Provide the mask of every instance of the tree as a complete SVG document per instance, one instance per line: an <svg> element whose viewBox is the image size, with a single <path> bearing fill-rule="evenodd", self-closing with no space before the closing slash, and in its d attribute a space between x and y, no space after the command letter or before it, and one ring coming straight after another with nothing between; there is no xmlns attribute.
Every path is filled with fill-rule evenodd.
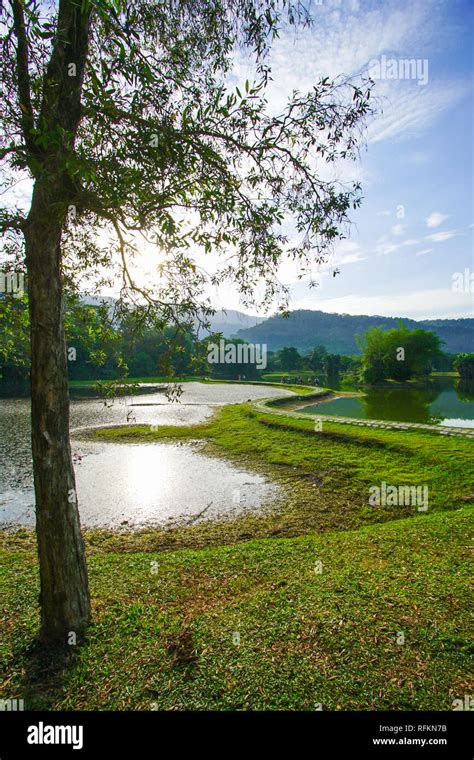
<svg viewBox="0 0 474 760"><path fill-rule="evenodd" d="M65 641L69 631L81 632L91 618L86 567L69 441L69 415L63 293L67 279L119 264L122 274L122 298L135 303L135 317L157 309L164 324L189 322L210 313L204 287L230 277L246 305L252 303L256 284L264 284L262 301L267 307L278 296L284 309L288 292L278 284L277 270L284 255L303 263L321 262L360 198L359 187L319 178L319 164L356 156L361 127L369 110L370 82L320 79L308 94L293 93L284 111L275 115L268 110L264 92L270 76L266 58L271 42L283 24L308 24L308 14L299 2L279 0L59 0L56 8L36 0L9 0L1 7L1 46L3 139L0 153L11 181L26 174L32 181L31 205L26 212L8 207L0 212L0 229L23 242L27 273L31 336L32 444L41 589L41 637L46 641ZM157 286L136 283L130 261L141 235L161 254ZM236 44L251 50L256 62L255 81L231 91L225 82ZM193 259L194 251L222 254L222 264L208 277ZM287 221L294 222L295 241L286 239Z"/></svg>
<svg viewBox="0 0 474 760"><path fill-rule="evenodd" d="M419 378L425 376L431 372L433 359L440 354L441 339L434 332L418 329L410 330L400 322L399 327L387 331L382 327L370 328L362 337L358 335L358 341L363 351L362 362L362 376L365 382L372 384L388 379L404 382L412 378Z"/></svg>
<svg viewBox="0 0 474 760"><path fill-rule="evenodd" d="M288 372L297 369L301 367L302 359L297 349L293 347L284 347L278 351L278 358L279 364L281 369Z"/></svg>
<svg viewBox="0 0 474 760"><path fill-rule="evenodd" d="M27 299L25 295L19 298L6 294L0 301L0 379L10 381L27 379L30 363L29 324Z"/></svg>
<svg viewBox="0 0 474 760"><path fill-rule="evenodd" d="M69 294L65 299L65 329L69 375L73 379L89 379L93 377L116 377L121 356L120 333L114 325L105 305L92 306L84 303L76 296ZM31 361L30 336L30 326L28 310L28 299L26 295L20 298L8 295L0 299L0 379L8 381L17 378L25 381L29 378Z"/></svg>
<svg viewBox="0 0 474 760"><path fill-rule="evenodd" d="M191 373L193 356L195 349L195 340L192 330L188 329L183 330L170 326L164 328L150 319L137 330L133 313L122 322L121 329L123 333L122 348L122 353L132 376L137 377L145 377L173 375L182 376Z"/></svg>
<svg viewBox="0 0 474 760"><path fill-rule="evenodd" d="M463 353L457 354L453 362L453 368L458 372L461 379L464 380L474 380L474 353Z"/></svg>
<svg viewBox="0 0 474 760"><path fill-rule="evenodd" d="M325 365L325 359L328 352L324 346L316 346L312 351L308 357L307 361L309 369L316 372L323 372Z"/></svg>
<svg viewBox="0 0 474 760"><path fill-rule="evenodd" d="M71 379L116 378L123 364L122 355L121 336L117 325L113 324L113 319L106 304L90 305L83 302L75 295L68 294L65 299L65 331L67 347L68 369L68 374Z"/></svg>
<svg viewBox="0 0 474 760"><path fill-rule="evenodd" d="M341 364L341 358L339 354L328 353L324 359L324 366L326 374L331 377L338 374Z"/></svg>

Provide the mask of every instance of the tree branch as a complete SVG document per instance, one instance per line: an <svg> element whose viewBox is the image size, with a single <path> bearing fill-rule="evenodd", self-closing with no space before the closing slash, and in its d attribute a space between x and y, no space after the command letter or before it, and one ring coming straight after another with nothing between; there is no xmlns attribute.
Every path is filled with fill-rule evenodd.
<svg viewBox="0 0 474 760"><path fill-rule="evenodd" d="M18 146L11 146L3 148L0 149L0 160L3 160L8 154L13 153L20 153L24 152L25 148L24 146L20 145Z"/></svg>
<svg viewBox="0 0 474 760"><path fill-rule="evenodd" d="M12 0L12 5L14 24L14 30L17 41L17 52L16 61L18 84L19 105L21 112L21 126L24 139L27 146L36 153L37 149L31 137L31 130L35 127L33 109L31 101L30 86L29 64L28 59L28 41L25 26L23 8L20 0Z"/></svg>
<svg viewBox="0 0 474 760"><path fill-rule="evenodd" d="M44 78L42 102L40 112L40 123L46 122L53 129L58 125L71 134L74 141L81 116L81 100L83 81L87 58L93 3L88 3L83 7L74 0L60 0L59 4L55 42ZM73 67L73 74L69 74L68 68Z"/></svg>
<svg viewBox="0 0 474 760"><path fill-rule="evenodd" d="M13 216L6 214L4 210L0 210L0 234L3 234L9 230L21 231L27 219L20 213L18 213Z"/></svg>

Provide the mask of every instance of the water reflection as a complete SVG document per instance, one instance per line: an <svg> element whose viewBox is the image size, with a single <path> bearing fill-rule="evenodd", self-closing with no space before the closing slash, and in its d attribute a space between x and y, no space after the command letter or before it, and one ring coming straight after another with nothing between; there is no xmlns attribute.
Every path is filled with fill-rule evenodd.
<svg viewBox="0 0 474 760"><path fill-rule="evenodd" d="M132 445L114 444L80 444L75 448L76 460L75 470L82 523L89 527L119 527L135 528L154 525L165 527L179 524L194 523L205 519L228 518L244 512L255 511L262 503L275 498L278 488L258 475L248 473L224 461L206 456L192 446L161 444ZM14 523L34 525L34 493L30 488L24 491L6 490L0 498L0 521L5 524Z"/></svg>
<svg viewBox="0 0 474 760"><path fill-rule="evenodd" d="M396 420L404 422L431 423L437 423L442 419L431 412L432 405L441 392L432 383L422 388L414 388L407 391L399 388L379 389L372 389L363 397L362 402L364 409L364 418L379 420Z"/></svg>
<svg viewBox="0 0 474 760"><path fill-rule="evenodd" d="M456 386L456 390L459 397L464 401L474 401L474 380L462 379L458 379Z"/></svg>
<svg viewBox="0 0 474 760"><path fill-rule="evenodd" d="M394 386L364 389L364 396L356 398L341 398L304 408L304 411L313 414L321 414L387 421L411 422L425 424L433 424L474 427L474 389L472 383L463 382L451 377L441 377L432 379L423 385L406 387Z"/></svg>
<svg viewBox="0 0 474 760"><path fill-rule="evenodd" d="M84 525L116 527L122 523L132 527L228 516L258 508L261 504L274 499L277 488L260 476L246 472L229 463L205 455L196 446L160 444L126 444L84 443L73 436L72 440L81 516ZM200 423L210 416L216 406L269 396L284 395L289 392L267 387L186 383L180 404L170 404L163 393L151 393L119 401L111 407L96 399L72 399L71 404L71 429L97 425L124 424L131 410L137 423L164 425L187 425ZM15 523L31 525L34 521L34 503L30 446L30 416L28 399L2 399L0 403L0 524Z"/></svg>

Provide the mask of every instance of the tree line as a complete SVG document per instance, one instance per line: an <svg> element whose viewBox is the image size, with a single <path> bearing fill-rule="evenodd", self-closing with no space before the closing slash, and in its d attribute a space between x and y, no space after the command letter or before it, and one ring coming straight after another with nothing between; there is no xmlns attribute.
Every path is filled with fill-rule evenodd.
<svg viewBox="0 0 474 760"><path fill-rule="evenodd" d="M149 319L137 325L135 315L125 312L117 317L107 304L88 305L76 295L66 297L65 322L69 380L112 380L133 378L205 376L219 378L251 380L281 378L289 372L294 380L313 384L321 379L341 375L349 376L353 381L370 385L389 380L402 382L425 377L433 370L456 370L464 379L474 379L474 354L464 353L453 355L443 353L440 338L433 332L420 329L411 330L402 324L393 329L371 328L356 338L362 352L361 356L336 354L319 344L304 354L291 345L268 353L265 368L258 368L254 362L209 362L209 346L222 339L221 334L201 336L194 323L179 327ZM30 369L30 335L27 296L22 298L6 297L0 300L0 378L3 384L28 381ZM245 344L241 338L225 338L225 344Z"/></svg>

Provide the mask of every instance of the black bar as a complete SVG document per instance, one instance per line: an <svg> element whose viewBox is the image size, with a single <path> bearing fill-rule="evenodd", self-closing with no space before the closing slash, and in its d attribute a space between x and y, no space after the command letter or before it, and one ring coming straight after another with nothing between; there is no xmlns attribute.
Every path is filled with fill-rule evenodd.
<svg viewBox="0 0 474 760"><path fill-rule="evenodd" d="M352 757L452 758L458 760L472 760L472 715L469 711L449 712L305 712L267 712L49 712L0 712L0 760L16 760L23 757L93 758L98 757L160 758L171 753L189 750L221 757L239 752L254 755L256 751L277 751L280 757L285 747L292 747L291 757L325 758ZM28 744L28 736L32 739L68 739L78 745L76 750L71 744ZM71 727L56 734L55 726ZM82 726L82 748L79 731Z"/></svg>

